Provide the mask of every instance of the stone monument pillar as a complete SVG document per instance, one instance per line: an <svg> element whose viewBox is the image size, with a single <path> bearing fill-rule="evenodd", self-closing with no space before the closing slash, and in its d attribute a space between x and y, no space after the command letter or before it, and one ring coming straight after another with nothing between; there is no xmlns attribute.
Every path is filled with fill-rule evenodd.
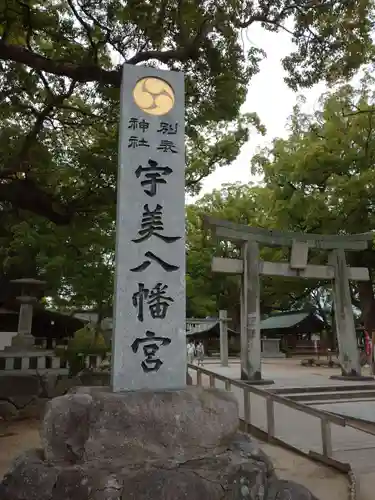
<svg viewBox="0 0 375 500"><path fill-rule="evenodd" d="M182 73L157 70L153 68L124 65L121 93L121 111L117 214L116 271L112 368L112 387L115 392L127 390L180 388L186 385L185 287L185 207L184 110L184 79Z"/></svg>
<svg viewBox="0 0 375 500"><path fill-rule="evenodd" d="M112 365L112 391L102 387L77 388L71 393L54 399L48 403L41 428L42 449L30 451L17 459L0 485L0 500L44 499L115 500L129 498L136 500L201 500L239 500L254 498L296 498L314 500L308 491L289 492L293 486L278 480L268 459L248 436L239 432L238 403L235 395L223 390L186 387L185 285L184 140L184 87L182 73L159 71L153 68L124 65L121 95L121 116L117 214L115 304ZM259 350L259 342L255 340L252 347Z"/></svg>

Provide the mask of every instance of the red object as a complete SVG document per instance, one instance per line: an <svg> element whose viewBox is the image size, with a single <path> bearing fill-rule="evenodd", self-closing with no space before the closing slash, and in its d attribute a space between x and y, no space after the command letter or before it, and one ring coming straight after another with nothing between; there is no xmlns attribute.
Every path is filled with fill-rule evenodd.
<svg viewBox="0 0 375 500"><path fill-rule="evenodd" d="M371 344L371 340L369 335L367 331L364 332L365 340L365 352L368 357L369 355L370 357L372 348Z"/></svg>

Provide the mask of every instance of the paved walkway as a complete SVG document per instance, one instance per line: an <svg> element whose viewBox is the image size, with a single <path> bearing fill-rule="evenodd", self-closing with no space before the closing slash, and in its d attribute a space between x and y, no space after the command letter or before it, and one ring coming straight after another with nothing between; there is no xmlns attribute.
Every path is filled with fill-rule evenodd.
<svg viewBox="0 0 375 500"><path fill-rule="evenodd" d="M349 463L357 477L364 476L363 483L367 483L375 477L375 437L353 428L331 425L333 453L333 457L342 462ZM311 450L320 453L322 452L320 419L276 403L274 407L275 417L275 436L280 439L307 453ZM268 360L262 366L263 379L273 379L276 383L269 387L275 388L282 387L300 387L324 385L351 385L351 383L328 379L330 375L335 373L335 370L322 368L306 368L298 365L295 360L272 361ZM265 398L252 394L250 400L252 424L266 432L267 419ZM240 378L240 367L238 362L231 362L229 368L222 368L218 362L207 362L203 368L237 380ZM243 417L243 392L241 388L232 387L232 391L238 397L240 417ZM224 389L224 382L216 380L216 387ZM208 377L203 376L202 380L205 387L209 382ZM358 498L367 500L367 495Z"/></svg>

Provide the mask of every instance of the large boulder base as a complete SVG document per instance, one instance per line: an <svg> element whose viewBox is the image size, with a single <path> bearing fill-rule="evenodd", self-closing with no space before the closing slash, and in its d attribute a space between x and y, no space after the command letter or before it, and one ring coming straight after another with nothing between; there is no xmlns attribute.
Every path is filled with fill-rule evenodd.
<svg viewBox="0 0 375 500"><path fill-rule="evenodd" d="M154 392L144 391L116 394L96 388L79 388L73 393L54 399L48 403L41 430L42 449L28 452L17 459L0 485L0 500L284 500L314 500L312 494L302 486L278 480L269 459L249 436L238 432L238 402L230 392L192 387L183 390Z"/></svg>

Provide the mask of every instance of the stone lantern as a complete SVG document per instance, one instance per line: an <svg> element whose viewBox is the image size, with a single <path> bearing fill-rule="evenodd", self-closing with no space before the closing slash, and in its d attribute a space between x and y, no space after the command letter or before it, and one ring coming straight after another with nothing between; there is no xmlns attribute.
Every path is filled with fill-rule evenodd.
<svg viewBox="0 0 375 500"><path fill-rule="evenodd" d="M23 278L14 280L10 281L21 288L21 293L16 298L20 305L17 335L12 340L11 350L29 350L34 348L34 338L31 334L33 314L33 306L38 302L37 291L41 289L42 286L46 285L46 282L32 278Z"/></svg>

